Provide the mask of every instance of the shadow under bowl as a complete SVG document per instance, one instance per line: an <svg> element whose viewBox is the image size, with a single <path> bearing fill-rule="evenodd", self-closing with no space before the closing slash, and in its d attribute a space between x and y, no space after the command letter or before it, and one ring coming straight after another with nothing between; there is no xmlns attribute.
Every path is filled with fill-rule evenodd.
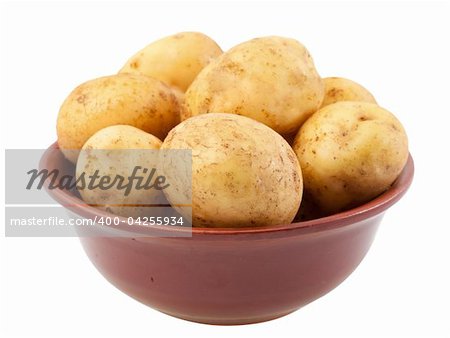
<svg viewBox="0 0 450 338"><path fill-rule="evenodd" d="M328 293L348 277L363 259L370 247L385 211L403 196L412 182L414 171L413 159L409 156L407 163L401 174L389 190L367 203L347 211L314 220L268 227L228 229L204 228L192 228L192 237L79 237L84 249L94 265L107 280L128 295L153 308L170 315L195 322L226 325L256 323L280 317L294 311ZM92 219L97 216L114 215L87 205L79 199L75 193L61 190L50 190L51 197L79 216ZM41 158L40 168L51 170L56 168L67 172L73 170L73 166L66 161L55 142ZM190 231L190 229L176 227L165 230L171 232Z"/></svg>

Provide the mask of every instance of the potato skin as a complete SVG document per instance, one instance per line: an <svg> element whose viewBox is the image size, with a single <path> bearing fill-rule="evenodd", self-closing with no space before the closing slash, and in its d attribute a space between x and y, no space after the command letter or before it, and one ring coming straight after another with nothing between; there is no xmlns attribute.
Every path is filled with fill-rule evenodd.
<svg viewBox="0 0 450 338"><path fill-rule="evenodd" d="M297 159L292 149L282 137L266 126L249 118L232 114L214 113L193 117L181 123L172 130L164 141L161 149L192 149L192 215L193 225L199 227L239 227L262 226L290 223L294 218L299 207L303 190L301 170ZM181 192L186 190L183 182L177 182L177 176L170 173L171 161L161 162L161 172L168 177L171 187L163 192L173 205Z"/></svg>
<svg viewBox="0 0 450 338"><path fill-rule="evenodd" d="M68 159L74 163L78 155L78 151L88 139L97 131L108 126L122 124L134 126L159 138L164 138L170 130L179 122L180 106L176 97L168 86L159 81L143 75L120 74L95 79L84 83L77 87L66 99L60 109L57 121L58 144Z"/></svg>
<svg viewBox="0 0 450 338"><path fill-rule="evenodd" d="M324 99L322 103L322 107L338 102L343 101L355 101L362 102L377 103L375 99L371 93L365 88L361 85L351 80L345 78L337 77L328 77L322 79L325 86L325 94Z"/></svg>
<svg viewBox="0 0 450 338"><path fill-rule="evenodd" d="M324 107L314 114L301 128L295 140L293 148L299 160L303 173L305 189L325 213L329 214L353 207L366 202L388 189L401 172L407 160L408 154L408 145L407 136L403 127L393 114L373 103L357 102L340 102Z"/></svg>
<svg viewBox="0 0 450 338"><path fill-rule="evenodd" d="M77 179L83 172L88 176L93 175L95 171L99 169L98 176L110 176L112 180L117 174L127 178L132 172L134 167L138 165L147 169L157 168L158 152L150 153L138 150L157 150L161 147L162 143L158 138L139 129L128 125L115 125L100 130L90 137L84 145L80 153L76 168ZM127 197L123 192L115 187L107 190L95 189L79 189L80 194L85 202L96 205L101 209L109 211L117 215L128 217L150 216L154 210L150 207L136 206L131 205L158 204L164 199L162 191L154 189L144 190L133 189ZM110 153L102 150L116 150Z"/></svg>
<svg viewBox="0 0 450 338"><path fill-rule="evenodd" d="M155 150L160 149L162 142L159 138L140 129L129 125L114 125L112 126L106 127L98 131L87 140L83 146L82 150L91 149L101 149L114 150L131 149L129 150L138 149L151 149Z"/></svg>
<svg viewBox="0 0 450 338"><path fill-rule="evenodd" d="M232 113L249 117L265 124L281 134L288 134L299 129L300 125L314 112L319 108L322 102L324 93L323 83L314 66L312 58L306 48L297 41L292 39L273 36L254 39L236 46L213 61L203 69L188 89L185 99L187 112L185 117L214 112Z"/></svg>
<svg viewBox="0 0 450 338"><path fill-rule="evenodd" d="M189 86L200 71L215 58L222 54L222 50L213 39L203 34L196 32L184 32L166 37L156 41L150 44L138 52L128 60L119 72L122 73L137 73L146 75L160 80L171 86L177 87L184 92Z"/></svg>
<svg viewBox="0 0 450 338"><path fill-rule="evenodd" d="M179 110L178 123L185 120L187 117L186 118L185 101L185 93L176 87L171 87L172 91L176 98L179 105Z"/></svg>

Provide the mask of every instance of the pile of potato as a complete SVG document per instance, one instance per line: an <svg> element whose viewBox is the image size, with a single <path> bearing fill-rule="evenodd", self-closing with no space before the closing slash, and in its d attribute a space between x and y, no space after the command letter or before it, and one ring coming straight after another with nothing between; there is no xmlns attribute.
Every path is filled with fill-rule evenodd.
<svg viewBox="0 0 450 338"><path fill-rule="evenodd" d="M129 59L117 74L88 81L75 88L61 106L57 123L58 142L61 150L70 161L77 164L77 174L100 167L108 174L108 167L96 160L77 159L80 149L188 149L192 151L192 223L198 227L234 227L265 226L289 223L298 218L318 217L338 212L365 203L389 188L403 169L408 157L408 143L404 128L393 114L377 105L372 94L356 82L338 77L321 78L307 49L295 39L274 36L258 38L242 43L225 52L209 37L201 33L185 32L164 38L150 44ZM187 188L186 183L170 170L163 157L157 165L170 182L170 187L163 191L167 200L175 205ZM101 204L104 192L81 190L81 197L90 204ZM110 208L112 212L120 215L136 217L148 214L151 210ZM129 195L126 204L154 201L154 196L137 193ZM124 162L112 166L116 172L127 169Z"/></svg>

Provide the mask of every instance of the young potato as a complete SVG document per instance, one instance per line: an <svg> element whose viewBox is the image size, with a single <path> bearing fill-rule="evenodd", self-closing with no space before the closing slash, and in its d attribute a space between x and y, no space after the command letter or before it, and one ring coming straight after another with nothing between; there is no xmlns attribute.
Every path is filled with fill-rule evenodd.
<svg viewBox="0 0 450 338"><path fill-rule="evenodd" d="M326 214L332 213L353 207L366 202L388 189L401 172L407 160L408 154L408 145L407 136L403 127L393 114L373 103L357 102L339 102L320 109L302 126L295 140L293 148L300 162L303 174L305 189Z"/></svg>
<svg viewBox="0 0 450 338"><path fill-rule="evenodd" d="M322 103L322 107L341 101L354 101L363 102L376 103L376 101L372 94L365 88L359 84L351 80L345 78L335 77L330 77L322 79L325 86L325 94L324 99Z"/></svg>
<svg viewBox="0 0 450 338"><path fill-rule="evenodd" d="M128 177L133 173L133 169L137 166L151 170L157 168L158 150L162 143L158 138L139 129L128 125L115 125L100 130L90 137L84 145L80 153L76 168L76 175L78 179L84 172L85 177L91 176L97 171L98 176L108 176L112 182L117 175L124 177L124 185L129 182ZM98 187L94 189L78 189L83 200L100 208L121 216L130 217L148 216L152 214L152 207L143 205L151 205L160 204L164 197L162 191L157 189L139 190L135 188L135 182L133 188L127 196L124 189L120 190L116 185L108 189L102 189ZM136 173L142 176L146 175L141 170Z"/></svg>
<svg viewBox="0 0 450 338"><path fill-rule="evenodd" d="M264 37L251 40L236 46L213 61L203 69L186 92L185 102L186 106L186 117L213 112L232 113L249 117L265 124L281 134L288 134L299 129L300 125L314 112L319 108L322 102L324 93L323 83L314 66L312 58L306 48L296 40L280 37Z"/></svg>
<svg viewBox="0 0 450 338"><path fill-rule="evenodd" d="M187 118L186 115L186 111L184 103L185 101L185 93L176 87L172 87L172 91L176 97L179 104L179 118L178 116L179 121L183 121Z"/></svg>
<svg viewBox="0 0 450 338"><path fill-rule="evenodd" d="M175 95L168 86L159 81L143 75L121 74L94 79L84 83L77 87L66 99L60 109L57 122L58 143L65 156L75 164L78 155L78 151L92 134L105 127L120 124L131 125L150 133L162 139L167 135L168 131L178 123L180 118L180 105Z"/></svg>
<svg viewBox="0 0 450 338"><path fill-rule="evenodd" d="M171 86L175 86L184 92L189 86L200 71L213 59L222 54L222 50L213 39L203 34L196 32L182 32L156 41L150 44L130 58L120 71L120 73L138 73L153 77L162 81Z"/></svg>
<svg viewBox="0 0 450 338"><path fill-rule="evenodd" d="M261 123L245 117L232 114L214 113L189 118L174 128L164 141L161 149L190 149L192 153L192 217L193 225L199 227L237 227L264 226L289 223L293 220L299 207L303 190L301 170L294 152L284 139L274 131ZM173 174L173 165L171 160L164 159L160 161L160 170L172 184L164 193L173 206L177 204L179 199L189 188L188 183L178 180L179 175Z"/></svg>

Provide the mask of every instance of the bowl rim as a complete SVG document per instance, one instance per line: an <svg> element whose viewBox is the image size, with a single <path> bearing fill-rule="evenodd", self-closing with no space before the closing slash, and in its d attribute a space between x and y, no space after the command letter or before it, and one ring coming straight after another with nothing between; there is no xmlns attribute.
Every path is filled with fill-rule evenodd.
<svg viewBox="0 0 450 338"><path fill-rule="evenodd" d="M184 227L178 226L148 226L154 230L173 235L178 232L187 233L192 233L192 236L211 235L244 235L262 233L276 233L296 230L302 233L307 233L342 227L365 220L372 218L382 213L402 198L412 183L414 175L414 160L409 153L407 161L401 173L388 190L366 203L348 210L327 216L306 221L297 222L272 226L229 228ZM48 194L64 207L81 216L94 219L96 216L105 217L119 217L122 223L117 226L112 225L107 227L134 233L132 225L127 226L126 217L118 216L103 210L87 205L80 199L67 193L66 191L58 189L49 190L47 184L44 184ZM55 151L59 151L59 146L56 141L46 149L41 158L39 164L39 170L48 169L52 155Z"/></svg>

